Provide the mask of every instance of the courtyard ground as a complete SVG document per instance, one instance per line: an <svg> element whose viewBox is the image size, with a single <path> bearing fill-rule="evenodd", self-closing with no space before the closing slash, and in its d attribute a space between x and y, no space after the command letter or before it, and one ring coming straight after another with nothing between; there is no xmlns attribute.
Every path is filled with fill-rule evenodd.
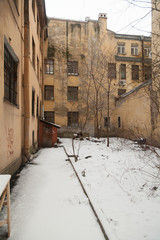
<svg viewBox="0 0 160 240"><path fill-rule="evenodd" d="M160 161L158 156L159 150L145 146L141 147L128 140L122 139L112 138L108 149L106 145L105 139L96 140L92 139L82 141L76 140L74 145L75 147L75 153L79 155L77 163L72 157L72 162L103 225L109 240L160 240L160 193L159 180ZM104 238L96 219L91 209L87 198L83 192L69 161L62 147L57 148L45 149L40 150L34 159L23 168L16 183L11 192L11 233L10 240L50 240L54 239L59 240L103 240ZM73 154L72 144L71 139L61 139L62 143L69 154ZM0 228L0 236L4 236L5 228Z"/></svg>

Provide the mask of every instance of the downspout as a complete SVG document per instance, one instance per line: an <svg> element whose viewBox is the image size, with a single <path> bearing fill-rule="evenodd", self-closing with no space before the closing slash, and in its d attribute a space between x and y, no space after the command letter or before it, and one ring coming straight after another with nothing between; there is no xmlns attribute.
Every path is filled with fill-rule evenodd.
<svg viewBox="0 0 160 240"><path fill-rule="evenodd" d="M43 26L42 31L42 116L41 116L43 120L44 118L44 33L45 29Z"/></svg>
<svg viewBox="0 0 160 240"><path fill-rule="evenodd" d="M30 52L30 35L29 16L29 2L30 1L26 0L24 2L24 156L24 161L27 161L30 157L30 149L29 138L30 120L30 107L29 80L29 70Z"/></svg>

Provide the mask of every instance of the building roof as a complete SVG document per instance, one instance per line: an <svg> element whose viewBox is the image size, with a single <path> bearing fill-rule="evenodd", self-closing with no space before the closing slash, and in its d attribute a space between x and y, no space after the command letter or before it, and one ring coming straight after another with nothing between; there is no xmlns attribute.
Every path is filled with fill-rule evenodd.
<svg viewBox="0 0 160 240"><path fill-rule="evenodd" d="M60 128L61 126L53 123L51 122L45 121L47 120L40 119L40 121L46 124L53 126L57 128Z"/></svg>
<svg viewBox="0 0 160 240"><path fill-rule="evenodd" d="M151 84L152 83L152 79L148 79L150 80L144 82L131 90L123 94L119 97L118 96L117 101L122 99L128 96L142 88L146 86Z"/></svg>

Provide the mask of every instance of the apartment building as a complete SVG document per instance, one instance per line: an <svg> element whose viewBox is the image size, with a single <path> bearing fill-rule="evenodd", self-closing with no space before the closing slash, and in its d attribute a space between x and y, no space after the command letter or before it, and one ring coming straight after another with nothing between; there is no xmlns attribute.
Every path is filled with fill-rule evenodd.
<svg viewBox="0 0 160 240"><path fill-rule="evenodd" d="M107 28L107 17L105 13L100 13L98 20L92 20L88 18L84 21L78 21L50 18L48 24L48 47L45 52L44 69L45 73L44 78L44 116L46 120L61 125L60 136L72 136L73 132L82 131L85 135L98 136L106 136L109 126L110 135L116 135L122 126L119 127L121 119L117 117L116 108L116 101L123 94L130 91L151 78L151 37L117 34Z"/></svg>
<svg viewBox="0 0 160 240"><path fill-rule="evenodd" d="M0 82L0 152L0 173L9 173L13 174L19 167L23 161L29 159L31 153L34 152L37 147L38 137L37 139L38 123L38 118L41 114L43 77L43 44L47 36L46 28L47 24L45 10L45 4L44 0L2 0L0 3Z"/></svg>

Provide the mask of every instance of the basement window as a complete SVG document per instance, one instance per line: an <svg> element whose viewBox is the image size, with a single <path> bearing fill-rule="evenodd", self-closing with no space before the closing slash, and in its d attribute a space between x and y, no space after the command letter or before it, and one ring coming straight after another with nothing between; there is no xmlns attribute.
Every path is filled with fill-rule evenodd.
<svg viewBox="0 0 160 240"><path fill-rule="evenodd" d="M68 75L78 75L78 62L76 61L68 61L67 63L67 67Z"/></svg>

